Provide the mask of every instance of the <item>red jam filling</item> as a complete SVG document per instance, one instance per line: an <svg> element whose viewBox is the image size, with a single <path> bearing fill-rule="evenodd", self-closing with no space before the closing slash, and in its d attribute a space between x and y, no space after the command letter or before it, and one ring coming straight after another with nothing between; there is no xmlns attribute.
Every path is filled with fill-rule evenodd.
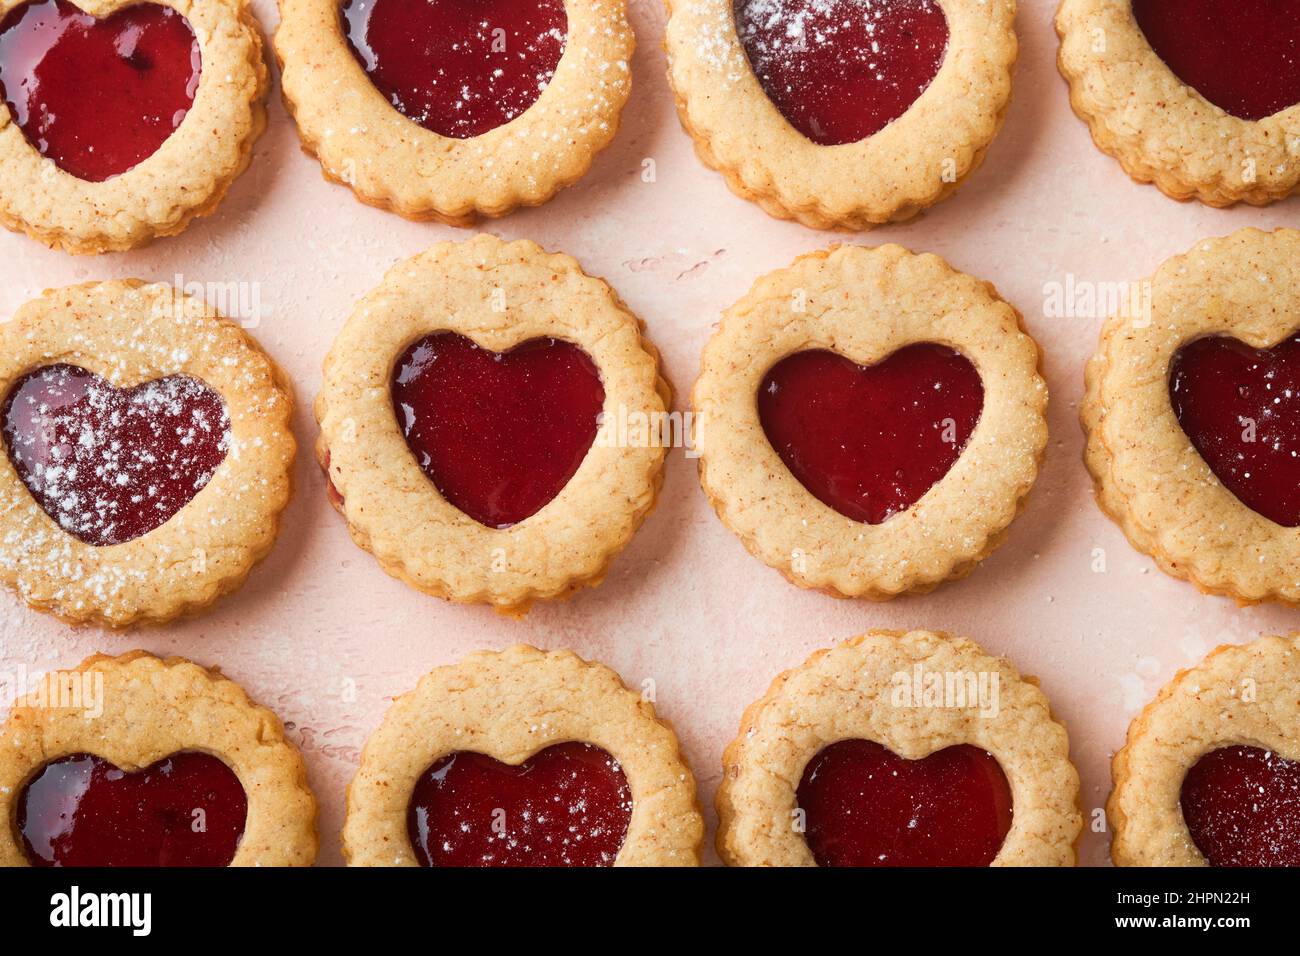
<svg viewBox="0 0 1300 956"><path fill-rule="evenodd" d="M800 352L779 361L764 377L757 398L760 421L772 446L795 477L819 500L855 521L878 524L911 506L947 473L962 452L979 419L983 404L983 386L977 370L964 356L947 347L926 343L903 347L878 364L865 367L826 350Z"/></svg>
<svg viewBox="0 0 1300 956"><path fill-rule="evenodd" d="M1292 0L1132 0L1133 16L1156 54L1182 82L1198 91L1204 98L1233 116L1254 122L1300 103L1300 7Z"/></svg>
<svg viewBox="0 0 1300 956"><path fill-rule="evenodd" d="M785 119L807 138L821 145L850 144L871 136L905 113L933 81L945 57L950 32L939 2L927 0L735 0L735 19L738 35L761 87Z"/></svg>
<svg viewBox="0 0 1300 956"><path fill-rule="evenodd" d="M1248 507L1285 528L1300 526L1300 335L1295 335L1269 350L1257 350L1229 336L1200 338L1180 348L1172 360L1169 381L1170 398L1178 423L1221 483Z"/></svg>
<svg viewBox="0 0 1300 956"><path fill-rule="evenodd" d="M607 752L591 744L572 742L550 746L515 767L475 752L457 752L436 761L418 780L408 807L408 833L419 862L425 866L454 867L611 867L625 839L632 810L632 796L622 769Z"/></svg>
<svg viewBox="0 0 1300 956"><path fill-rule="evenodd" d="M464 139L481 135L518 117L538 99L553 77L566 45L568 22L563 0L344 0L342 11L344 30L354 56L380 92L402 114L427 129L442 136Z"/></svg>
<svg viewBox="0 0 1300 956"><path fill-rule="evenodd" d="M200 47L187 20L172 8L154 3L137 3L99 20L64 0L43 0L16 7L0 23L0 89L14 120L34 147L68 173L85 181L100 182L127 171L152 155L182 123L193 102L201 71Z"/></svg>
<svg viewBox="0 0 1300 956"><path fill-rule="evenodd" d="M181 751L138 771L127 773L98 757L82 753L49 762L24 788L18 802L16 822L26 857L36 867L223 867L232 861L244 831L247 812L247 796L236 774L218 758L204 753Z"/></svg>
<svg viewBox="0 0 1300 956"><path fill-rule="evenodd" d="M1200 758L1187 773L1181 789L1182 814L1196 846L1213 867L1300 867L1300 763L1288 761L1258 747L1234 746L1213 751Z"/></svg>
<svg viewBox="0 0 1300 956"><path fill-rule="evenodd" d="M596 435L605 395L598 370L588 354L570 343L551 338L533 339L503 353L483 349L459 333L439 332L417 341L396 360L390 389L398 424L422 469L446 500L480 523L493 528L506 528L537 513L563 489L582 463Z"/></svg>
<svg viewBox="0 0 1300 956"><path fill-rule="evenodd" d="M67 533L92 546L114 545L137 538L167 522L205 486L225 457L229 446L229 420L223 400L203 383L185 376L171 376L120 390L96 375L73 365L46 366L24 377L13 388L3 406L2 431L9 457L19 476L39 504Z"/></svg>
<svg viewBox="0 0 1300 956"><path fill-rule="evenodd" d="M911 866L918 867L980 867L989 865L999 852L1012 823L1012 799L1009 784L995 757L970 745L952 746L920 760L905 760L876 742L851 738L825 747L806 767L797 792L798 807L805 813L805 839L819 867Z"/></svg>

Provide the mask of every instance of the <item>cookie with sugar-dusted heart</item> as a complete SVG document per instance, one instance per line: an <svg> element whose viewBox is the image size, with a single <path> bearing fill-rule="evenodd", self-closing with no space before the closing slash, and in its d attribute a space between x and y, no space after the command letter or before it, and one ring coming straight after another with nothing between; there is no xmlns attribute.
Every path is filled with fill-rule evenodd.
<svg viewBox="0 0 1300 956"><path fill-rule="evenodd" d="M1269 600L1300 604L1300 346L1300 231L1282 229L1270 234L1248 228L1225 238L1201 241L1193 250L1164 262L1148 282L1149 309L1122 311L1105 322L1097 350L1086 369L1086 394L1079 413L1088 438L1084 459L1094 479L1098 505L1121 526L1133 546L1154 558L1165 572L1190 581L1204 592L1229 596L1243 604Z"/></svg>
<svg viewBox="0 0 1300 956"><path fill-rule="evenodd" d="M251 159L253 144L266 126L264 99L268 81L258 26L246 0L0 0L0 86L6 104L0 115L0 224L71 253L98 253L135 248L157 237L178 234L197 216L211 214Z"/></svg>
<svg viewBox="0 0 1300 956"><path fill-rule="evenodd" d="M720 820L716 847L723 860L731 866L1074 866L1082 821L1078 805L1079 776L1069 759L1066 729L1053 718L1047 698L1031 678L1023 678L1009 662L989 655L972 641L935 631L872 631L816 653L799 666L776 677L764 696L745 710L737 736L723 754L723 778L715 797Z"/></svg>
<svg viewBox="0 0 1300 956"><path fill-rule="evenodd" d="M1069 85L1072 108L1088 125L1097 148L1115 157L1135 181L1154 184L1169 197L1223 207L1243 202L1261 206L1287 197L1300 185L1300 19L1293 5L1283 2L1240 3L1235 0L1062 0L1055 21L1061 43L1057 66Z"/></svg>
<svg viewBox="0 0 1300 956"><path fill-rule="evenodd" d="M905 592L920 592L968 573L1001 542L1036 477L1047 438L1047 388L1038 370L1039 350L1015 311L989 284L956 271L940 258L891 245L875 248L844 246L803 256L789 267L761 277L747 295L729 309L705 350L693 394L701 484L719 516L753 554L798 585L842 596L884 600Z"/></svg>
<svg viewBox="0 0 1300 956"><path fill-rule="evenodd" d="M796 220L812 228L861 230L887 222L907 220L950 195L979 165L1005 118L1017 53L1014 0L689 0L669 0L670 15L665 42L679 116L703 162L721 172L732 190L777 217Z"/></svg>
<svg viewBox="0 0 1300 956"><path fill-rule="evenodd" d="M1125 866L1300 867L1300 717L1296 704L1296 688L1300 681L1300 637L1267 636L1244 645L1222 645L1194 667L1180 671L1130 724L1125 746L1115 754L1112 764L1114 788L1106 805L1113 833L1111 852L1115 864Z"/></svg>
<svg viewBox="0 0 1300 956"><path fill-rule="evenodd" d="M622 0L344 0L279 0L281 21L274 38L286 106L296 121L304 149L318 158L326 178L348 185L360 201L418 220L431 219L466 227L481 217L503 216L520 206L538 206L587 173L595 155L613 140L630 88L634 39Z"/></svg>
<svg viewBox="0 0 1300 956"><path fill-rule="evenodd" d="M307 866L317 854L316 805L299 752L286 740L278 717L256 704L230 679L182 658L161 659L140 650L114 657L95 654L73 670L51 671L25 692L0 730L0 814L7 823L0 829L0 866L135 867Z"/></svg>
<svg viewBox="0 0 1300 956"><path fill-rule="evenodd" d="M597 583L656 503L668 437L665 413L672 395L638 321L604 281L585 275L576 261L523 240L509 243L484 234L464 243L444 243L393 267L379 286L361 301L331 347L315 412L321 428L317 451L332 497L357 543L374 554L385 571L428 593L460 602L489 603L502 612L520 615L536 599L555 598Z"/></svg>
<svg viewBox="0 0 1300 956"><path fill-rule="evenodd" d="M120 280L50 290L21 307L0 329L0 430L5 452L0 458L0 577L30 605L73 623L96 623L116 627L165 621L197 612L240 585L273 545L289 495L296 444L289 426L294 404L287 382L272 361L240 326L168 285Z"/></svg>
<svg viewBox="0 0 1300 956"><path fill-rule="evenodd" d="M425 675L414 690L397 698L364 749L358 773L350 785L342 840L349 866L495 867L697 866L704 832L692 773L683 760L675 734L645 697L627 688L617 673L602 664L582 660L569 651L545 652L523 644L498 652L480 652Z"/></svg>

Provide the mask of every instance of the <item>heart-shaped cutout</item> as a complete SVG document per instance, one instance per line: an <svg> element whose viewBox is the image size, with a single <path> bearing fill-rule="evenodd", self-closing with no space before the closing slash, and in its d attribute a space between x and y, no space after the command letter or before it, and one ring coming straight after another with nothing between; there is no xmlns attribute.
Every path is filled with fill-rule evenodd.
<svg viewBox="0 0 1300 956"><path fill-rule="evenodd" d="M153 154L180 125L193 103L201 71L200 47L187 20L173 8L154 3L136 3L100 21L65 0L41 0L16 7L0 23L0 90L15 121L35 148L71 175L96 183L126 172Z"/></svg>
<svg viewBox="0 0 1300 956"><path fill-rule="evenodd" d="M970 745L951 746L919 760L906 760L876 742L850 738L825 747L807 764L797 791L798 806L804 813L805 839L819 866L863 867L868 866L988 866L996 856L1010 830L1013 808L1009 784L997 760L991 754Z"/></svg>
<svg viewBox="0 0 1300 956"><path fill-rule="evenodd" d="M219 758L205 753L181 751L138 771L129 773L96 756L81 753L51 761L25 786L18 801L16 822L27 858L34 866L94 867L227 866L233 859L244 830L247 813L247 797L237 775Z"/></svg>
<svg viewBox="0 0 1300 956"><path fill-rule="evenodd" d="M580 867L611 866L624 842L632 813L632 795L621 767L608 752L587 743L571 742L550 746L515 767L475 752L457 752L437 760L418 779L408 806L408 833L419 862L425 866L513 867Z"/></svg>
<svg viewBox="0 0 1300 956"><path fill-rule="evenodd" d="M438 332L415 342L395 361L390 392L398 424L420 466L446 500L478 522L492 528L506 528L537 513L560 492L577 471L596 437L605 395L599 372L591 358L574 344L551 338L532 339L503 353L491 351L456 333Z"/></svg>
<svg viewBox="0 0 1300 956"><path fill-rule="evenodd" d="M344 31L351 51L372 82L396 110L423 127L442 136L463 139L479 136L516 118L533 105L551 81L565 48L568 28L564 0L345 0L342 9Z"/></svg>
<svg viewBox="0 0 1300 956"><path fill-rule="evenodd" d="M754 74L772 103L793 127L817 145L837 145L857 142L871 136L905 113L927 88L938 73L947 51L949 32L943 9L933 0L736 0L734 14L738 35Z"/></svg>
<svg viewBox="0 0 1300 956"><path fill-rule="evenodd" d="M1249 508L1283 527L1300 527L1300 334L1266 350L1257 350L1233 338L1218 335L1195 340L1179 349L1170 365L1169 398L1180 426L1221 483Z"/></svg>
<svg viewBox="0 0 1300 956"><path fill-rule="evenodd" d="M1268 751L1247 745L1217 749L1201 757L1188 771L1181 788L1181 810L1194 843L1213 867L1300 867L1300 762L1288 761Z"/></svg>
<svg viewBox="0 0 1300 956"><path fill-rule="evenodd" d="M1300 12L1291 0L1176 0L1132 0L1134 18L1156 54L1182 82L1198 91L1204 98L1231 115L1253 122L1300 103Z"/></svg>
<svg viewBox="0 0 1300 956"><path fill-rule="evenodd" d="M878 524L911 506L948 472L963 451L979 419L983 405L983 385L977 370L963 355L949 348L927 342L902 348L874 366L862 366L827 350L799 352L778 361L763 379L757 398L759 417L769 441L792 474L819 500L855 521Z"/></svg>
<svg viewBox="0 0 1300 956"><path fill-rule="evenodd" d="M145 534L166 523L206 485L224 459L229 447L229 418L223 399L204 384L188 376L170 376L120 390L96 375L76 366L61 364L41 368L20 380L12 389L3 408L2 433L12 465L37 502L68 533L93 547L120 544Z"/></svg>

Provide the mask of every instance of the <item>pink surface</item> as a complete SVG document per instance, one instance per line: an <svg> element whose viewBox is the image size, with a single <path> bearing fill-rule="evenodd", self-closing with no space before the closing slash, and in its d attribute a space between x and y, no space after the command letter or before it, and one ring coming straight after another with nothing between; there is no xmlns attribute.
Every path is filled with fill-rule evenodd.
<svg viewBox="0 0 1300 956"><path fill-rule="evenodd" d="M693 462L673 453L661 503L601 587L566 603L536 608L522 623L424 596L385 575L348 537L309 454L300 454L297 493L275 551L241 591L196 620L125 635L69 628L0 593L0 667L70 666L92 652L145 648L219 666L283 718L305 755L321 807L322 863L338 864L344 794L363 744L390 702L433 666L519 641L575 651L613 666L632 684L654 680L660 712L674 723L698 779L712 838L720 756L744 709L778 673L822 646L870 628L935 627L965 634L1039 678L1070 734L1087 814L1103 804L1110 787L1109 762L1132 717L1170 677L1217 645L1292 630L1296 615L1275 607L1240 608L1162 575L1093 506L1077 419L1083 364L1096 342L1100 317L1050 318L1044 306L1051 283L1136 280L1198 240L1250 225L1267 228L1296 222L1296 203L1222 211L1174 202L1136 183L1093 147L1055 71L1050 0L1024 0L1019 20L1022 54L1010 116L984 167L952 198L915 222L856 237L868 245L891 241L944 256L960 269L992 281L1022 312L1046 354L1052 436L1044 472L1004 547L965 581L881 606L799 591L751 557L714 516L698 487ZM609 281L646 321L682 403L698 370L698 356L722 309L741 296L758 276L808 251L851 239L776 221L728 191L719 176L700 165L675 117L660 43L666 14L657 0L633 0L632 19L641 44L634 62L635 88L618 137L583 181L544 207L485 224L485 230L568 252ZM16 235L0 234L0 317L46 287L126 275L165 281L257 283L264 317L253 333L293 378L301 407L294 423L304 452L316 435L310 412L325 351L354 304L395 261L469 232L407 221L358 204L347 189L322 182L317 163L303 154L276 92L254 162L216 215L145 250L96 258L71 258ZM1105 862L1108 836L1087 832L1081 849L1085 864ZM268 30L278 21L271 1L254 3ZM651 159L655 181L642 180Z"/></svg>

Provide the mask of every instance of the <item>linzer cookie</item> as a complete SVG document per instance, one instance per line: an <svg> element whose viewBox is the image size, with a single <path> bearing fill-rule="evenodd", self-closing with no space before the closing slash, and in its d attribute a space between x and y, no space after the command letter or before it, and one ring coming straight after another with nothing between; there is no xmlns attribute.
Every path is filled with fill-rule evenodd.
<svg viewBox="0 0 1300 956"><path fill-rule="evenodd" d="M1225 238L1202 241L1188 253L1165 261L1150 280L1150 315L1117 314L1105 322L1096 354L1088 363L1081 420L1088 437L1084 459L1095 480L1098 505L1121 526L1135 548L1152 556L1163 570L1209 593L1226 595L1243 604L1269 600L1300 604L1300 266L1300 232L1285 229L1269 234L1248 228Z"/></svg>
<svg viewBox="0 0 1300 956"><path fill-rule="evenodd" d="M1004 660L990 656L969 640L917 629L910 632L873 631L817 653L801 665L777 677L765 695L746 710L736 739L726 748L716 801L719 815L718 853L731 866L1074 866L1082 820L1078 805L1079 776L1069 760L1067 732L1053 717L1043 691Z"/></svg>
<svg viewBox="0 0 1300 956"><path fill-rule="evenodd" d="M266 70L258 28L246 0L170 0L166 3L109 0L0 0L0 86L7 105L0 115L0 224L72 253L97 253L135 248L157 237L178 234L196 217L212 212L250 160L254 143L265 127Z"/></svg>
<svg viewBox="0 0 1300 956"><path fill-rule="evenodd" d="M241 328L169 286L126 279L53 290L21 307L10 322L0 324L0 427L6 454L0 458L0 577L30 605L74 623L92 622L116 627L159 622L199 611L243 583L252 566L269 552L290 494L295 442L289 427L293 400L275 365Z"/></svg>
<svg viewBox="0 0 1300 956"><path fill-rule="evenodd" d="M1055 23L1061 42L1057 65L1069 84L1072 108L1087 123L1097 147L1116 158L1133 180L1155 183L1161 191L1177 200L1197 199L1218 208L1240 202L1262 205L1287 197L1300 183L1300 18L1293 4L1281 2L1238 3L1233 0L1130 0L1062 0Z"/></svg>
<svg viewBox="0 0 1300 956"><path fill-rule="evenodd" d="M800 257L791 267L765 275L728 311L705 349L693 397L701 484L719 516L753 554L796 584L842 596L883 600L969 574L1000 543L1034 481L1047 440L1046 385L1038 372L1039 350L1015 311L989 284L954 270L940 258L891 247L845 246Z"/></svg>
<svg viewBox="0 0 1300 956"><path fill-rule="evenodd" d="M467 226L481 216L501 216L520 206L537 206L580 178L614 135L631 87L630 63L634 42L623 0L499 0L480 3L431 3L421 0L315 0L280 0L281 22L273 41L282 67L283 94L307 152L318 157L325 177L348 185L361 201L414 218Z"/></svg>
<svg viewBox="0 0 1300 956"><path fill-rule="evenodd" d="M1017 48L1014 0L742 0L668 0L670 15L666 37L670 82L676 94L679 117L703 162L721 172L732 190L772 214L816 228L860 229L909 218L948 196L978 167L1002 123L1009 98Z"/></svg>
<svg viewBox="0 0 1300 956"><path fill-rule="evenodd" d="M641 326L605 282L586 275L571 257L545 252L527 240L508 243L483 234L465 243L445 243L393 267L379 287L363 299L329 351L315 413L321 428L317 451L334 505L346 517L353 539L376 557L385 571L425 592L459 602L488 603L504 613L522 614L534 600L560 597L596 584L654 506L660 485L666 444L659 432L671 394L659 371L658 354L643 336ZM649 422L649 428L623 436L620 422Z"/></svg>
<svg viewBox="0 0 1300 956"><path fill-rule="evenodd" d="M1113 759L1114 788L1107 805L1114 836L1110 854L1119 866L1300 867L1300 715L1296 703L1296 688L1300 683L1300 638L1265 637L1243 646L1221 646L1197 666L1180 672L1131 723L1126 744Z"/></svg>
<svg viewBox="0 0 1300 956"><path fill-rule="evenodd" d="M501 652L482 652L426 675L413 691L398 698L364 748L360 768L350 787L343 836L343 853L352 866L586 867L698 865L704 825L697 806L693 776L681 757L676 737L649 702L626 687L614 671L565 651L545 652L521 644Z"/></svg>
<svg viewBox="0 0 1300 956"><path fill-rule="evenodd" d="M300 754L285 739L279 718L251 701L240 687L216 672L180 658L161 659L138 650L115 658L96 654L72 671L56 672L47 679L58 681L19 702L0 732L0 866L147 867L306 866L317 856L316 805Z"/></svg>

